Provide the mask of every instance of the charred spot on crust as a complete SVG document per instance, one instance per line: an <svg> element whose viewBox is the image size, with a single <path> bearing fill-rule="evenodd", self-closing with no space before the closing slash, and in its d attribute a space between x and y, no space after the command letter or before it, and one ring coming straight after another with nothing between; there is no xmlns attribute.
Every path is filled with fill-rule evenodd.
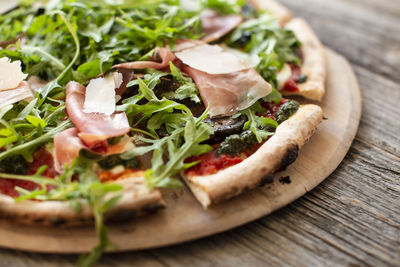
<svg viewBox="0 0 400 267"><path fill-rule="evenodd" d="M274 175L273 174L269 174L271 175L268 175L262 178L261 183L260 181L259 187L262 187L266 185L266 184L270 184L273 183L274 179Z"/></svg>
<svg viewBox="0 0 400 267"><path fill-rule="evenodd" d="M286 154L281 163L281 167L280 167L279 171L284 171L290 165L295 162L298 156L299 148L299 147L297 144L293 147L288 149L287 153Z"/></svg>
<svg viewBox="0 0 400 267"><path fill-rule="evenodd" d="M114 222L121 221L126 221L130 220L136 216L137 215L137 211L135 210L124 210L108 218L109 221L116 221Z"/></svg>
<svg viewBox="0 0 400 267"><path fill-rule="evenodd" d="M67 223L67 221L63 218L55 217L57 218L54 218L50 219L50 223L51 225L56 227L61 226Z"/></svg>
<svg viewBox="0 0 400 267"><path fill-rule="evenodd" d="M142 208L142 211L148 213L153 213L160 209L164 207L165 206L163 206L159 204L151 204Z"/></svg>

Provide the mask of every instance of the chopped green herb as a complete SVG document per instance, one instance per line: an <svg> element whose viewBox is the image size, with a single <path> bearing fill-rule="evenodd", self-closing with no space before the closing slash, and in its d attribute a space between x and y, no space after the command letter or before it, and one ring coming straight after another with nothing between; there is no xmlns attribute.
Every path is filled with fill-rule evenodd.
<svg viewBox="0 0 400 267"><path fill-rule="evenodd" d="M289 101L283 104L279 109L276 116L276 121L280 124L286 120L291 116L298 110L300 106L298 102L294 100L289 100Z"/></svg>

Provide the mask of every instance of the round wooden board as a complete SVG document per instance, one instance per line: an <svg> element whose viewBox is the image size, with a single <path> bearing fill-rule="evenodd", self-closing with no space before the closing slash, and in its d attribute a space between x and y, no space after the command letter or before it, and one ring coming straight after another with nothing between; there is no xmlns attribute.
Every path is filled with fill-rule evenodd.
<svg viewBox="0 0 400 267"><path fill-rule="evenodd" d="M301 151L297 160L286 172L276 174L273 183L212 207L208 210L203 210L187 188L162 192L167 203L167 208L152 215L136 219L128 223L110 226L110 236L118 251L136 250L164 246L195 239L231 229L262 217L292 202L314 188L333 172L344 158L356 134L361 114L361 96L357 81L349 63L341 56L328 49L326 51L328 66L327 93L322 103L326 119L319 127L315 134ZM0 246L8 248L30 251L54 253L81 253L90 251L98 242L93 227L71 228L30 227L13 224L13 222L0 222ZM279 177L290 176L291 184L284 184L279 181Z"/></svg>

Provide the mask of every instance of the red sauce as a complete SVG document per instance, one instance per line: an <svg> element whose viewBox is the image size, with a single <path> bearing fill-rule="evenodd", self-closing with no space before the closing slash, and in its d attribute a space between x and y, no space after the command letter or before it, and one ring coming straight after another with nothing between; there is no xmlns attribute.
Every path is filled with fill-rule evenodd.
<svg viewBox="0 0 400 267"><path fill-rule="evenodd" d="M243 159L237 156L233 157L226 155L222 155L218 156L215 150L206 153L199 156L188 158L185 163L195 162L196 161L201 161L196 165L194 166L187 170L186 169L186 174L190 176L197 175L209 175L217 173L218 171L229 167L237 164L243 161Z"/></svg>
<svg viewBox="0 0 400 267"><path fill-rule="evenodd" d="M266 110L265 112L261 114L256 114L260 116L260 115L265 117L275 119L277 113L279 109L282 105L288 101L287 99L282 98L279 104L277 105L273 102L268 102L262 103L262 108L263 106Z"/></svg>
<svg viewBox="0 0 400 267"><path fill-rule="evenodd" d="M292 75L286 82L283 89L285 91L295 92L299 91L298 85L297 81L298 81L302 73L301 72L301 68L295 64L289 63L290 67L292 71Z"/></svg>
<svg viewBox="0 0 400 267"><path fill-rule="evenodd" d="M39 168L44 165L48 166L47 170L41 175L51 178L54 178L56 174L54 167L54 161L52 156L49 152L42 148L34 153L34 161L29 164L29 170L28 174L32 175L36 173ZM16 186L23 188L30 191L40 188L40 185L29 181L16 180L10 179L0 179L0 193L14 197L18 197L19 193L15 189ZM50 190L54 187L49 187L46 189Z"/></svg>
<svg viewBox="0 0 400 267"><path fill-rule="evenodd" d="M239 156L219 155L216 154L216 150L219 145L214 145L213 150L207 153L197 156L188 158L184 163L189 163L199 161L198 164L186 170L185 173L190 176L198 176L215 174L220 170L233 166L241 162L246 158L249 157L257 151L266 141L255 145L250 149L245 151ZM280 103L277 106L274 102L262 103L262 106L267 110L262 114L257 114L257 115L271 118L275 119L277 113L281 105L282 105L289 100L282 98Z"/></svg>

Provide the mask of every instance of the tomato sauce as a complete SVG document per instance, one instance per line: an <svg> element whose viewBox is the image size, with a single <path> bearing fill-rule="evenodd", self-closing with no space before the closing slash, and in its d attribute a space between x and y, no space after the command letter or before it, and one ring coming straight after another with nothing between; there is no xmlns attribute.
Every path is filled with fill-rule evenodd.
<svg viewBox="0 0 400 267"><path fill-rule="evenodd" d="M143 172L143 170L131 169L125 169L123 172L115 173L108 171L104 171L98 174L99 175L99 179L102 183L106 182L113 181L120 179L122 179L125 177L134 177L134 174L142 174Z"/></svg>
<svg viewBox="0 0 400 267"><path fill-rule="evenodd" d="M228 155L217 155L215 150L206 153L199 156L188 158L184 163L189 163L199 161L198 164L188 169L185 173L190 176L197 175L209 175L217 173L218 171L229 167L237 164L243 161L243 159L237 156L232 157Z"/></svg>
<svg viewBox="0 0 400 267"><path fill-rule="evenodd" d="M235 165L241 162L245 159L249 157L257 151L267 140L263 142L255 144L251 149L245 151L239 155L233 157L229 155L221 154L223 155L217 155L216 151L219 145L219 144L213 146L213 150L207 153L197 156L188 158L184 163L189 163L199 161L199 163L185 171L185 174L191 176L199 176L215 174L219 171L224 169ZM267 110L263 113L257 115L275 119L277 113L279 109L282 105L289 100L282 98L279 104L277 105L273 102L262 103L262 106Z"/></svg>
<svg viewBox="0 0 400 267"><path fill-rule="evenodd" d="M40 167L44 165L49 166L43 174L42 172L42 176L53 178L56 176L56 172L54 168L54 161L52 155L48 151L42 148L34 153L34 161L29 164L29 169L28 174L31 175L35 174ZM19 193L15 189L15 187L20 187L29 191L32 191L41 187L38 184L28 181L9 179L0 179L0 193L14 197L18 197ZM47 189L50 190L54 187L48 186Z"/></svg>
<svg viewBox="0 0 400 267"><path fill-rule="evenodd" d="M291 77L287 80L283 88L284 91L294 92L298 92L299 90L298 86L298 82L297 82L301 76L302 72L300 67L294 64L290 63L289 63L292 73Z"/></svg>

